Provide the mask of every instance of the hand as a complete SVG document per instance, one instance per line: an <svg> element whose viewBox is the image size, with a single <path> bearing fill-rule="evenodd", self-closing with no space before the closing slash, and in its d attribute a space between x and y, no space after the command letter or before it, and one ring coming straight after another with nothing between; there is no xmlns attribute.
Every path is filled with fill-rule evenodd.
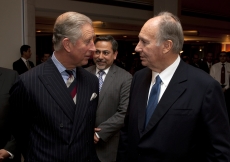
<svg viewBox="0 0 230 162"><path fill-rule="evenodd" d="M95 128L94 131L95 131L94 136L94 142L96 145L99 141L99 138L97 137L96 132L100 132L101 128Z"/></svg>
<svg viewBox="0 0 230 162"><path fill-rule="evenodd" d="M1 149L0 152L0 162L2 162L6 159L10 157L10 155L5 149Z"/></svg>

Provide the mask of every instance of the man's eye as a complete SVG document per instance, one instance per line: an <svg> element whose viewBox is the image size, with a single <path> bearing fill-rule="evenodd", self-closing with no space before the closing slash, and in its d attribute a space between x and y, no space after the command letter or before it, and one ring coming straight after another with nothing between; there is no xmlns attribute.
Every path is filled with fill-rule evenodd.
<svg viewBox="0 0 230 162"><path fill-rule="evenodd" d="M146 44L146 41L142 40L140 41L144 44Z"/></svg>
<svg viewBox="0 0 230 162"><path fill-rule="evenodd" d="M108 51L103 51L103 55L109 55L111 53Z"/></svg>

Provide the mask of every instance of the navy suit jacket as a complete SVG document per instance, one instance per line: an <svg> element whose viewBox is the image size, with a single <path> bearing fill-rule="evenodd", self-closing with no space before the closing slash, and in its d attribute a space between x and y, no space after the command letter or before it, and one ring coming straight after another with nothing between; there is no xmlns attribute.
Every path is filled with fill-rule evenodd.
<svg viewBox="0 0 230 162"><path fill-rule="evenodd" d="M199 69L180 61L180 63L173 76L168 86L160 100L146 128L144 130L144 126L146 107L150 83L151 83L152 71L148 68L141 70L135 74L131 86L130 101L127 114L125 120L125 127L122 128L120 141L117 160L119 162L190 162L214 162L212 161L225 162L230 161L230 133L226 108L223 93L219 84L219 83L206 73Z"/></svg>
<svg viewBox="0 0 230 162"><path fill-rule="evenodd" d="M92 162L97 161L97 158L93 140L94 134L95 118L98 101L98 97L92 99L91 97L93 93L98 94L98 80L96 76L79 67L76 68L77 90L77 103L75 105L71 96L61 75L51 59L49 59L44 63L36 67L21 75L16 84L12 87L11 92L10 103L13 110L16 121L14 129L14 133L16 140L18 140L22 149L25 161L52 162L78 162L88 161Z"/></svg>
<svg viewBox="0 0 230 162"><path fill-rule="evenodd" d="M28 69L23 60L20 58L20 59L14 62L13 65L13 70L17 71L19 75L27 71L28 71ZM30 67L33 68L34 66L33 62L31 61L29 61Z"/></svg>

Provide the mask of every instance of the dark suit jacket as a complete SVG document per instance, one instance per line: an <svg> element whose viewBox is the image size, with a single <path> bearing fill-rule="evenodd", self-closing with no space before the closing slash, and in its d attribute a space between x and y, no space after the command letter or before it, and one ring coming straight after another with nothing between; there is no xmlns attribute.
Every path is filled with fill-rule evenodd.
<svg viewBox="0 0 230 162"><path fill-rule="evenodd" d="M9 94L10 89L16 80L17 76L17 72L9 69L1 68L0 66L0 133L0 148L3 148L6 144L7 142L10 138L10 132L9 127L10 122L9 119L10 115L9 100L10 95Z"/></svg>
<svg viewBox="0 0 230 162"><path fill-rule="evenodd" d="M16 144L15 140L11 140L10 119L11 114L9 104L9 97L10 97L9 93L10 89L16 80L17 76L18 76L17 72L9 69L3 68L0 67L0 133L0 149L4 149L3 148L11 153L15 156L14 160L9 160L12 161L16 161L17 158L20 158L17 152L16 148Z"/></svg>
<svg viewBox="0 0 230 162"><path fill-rule="evenodd" d="M201 69L208 73L209 75L210 71L210 70L206 61L202 61L200 64L200 69ZM213 65L213 64L212 63L212 65Z"/></svg>
<svg viewBox="0 0 230 162"><path fill-rule="evenodd" d="M96 120L96 125L94 126L101 128L101 132L97 132L101 139L96 145L96 149L98 157L101 162L111 162L116 161L117 150L118 146L119 138L119 132L124 123L124 119L128 105L129 97L129 93L132 77L130 73L119 67L115 65L112 65L109 70L108 74L107 74L100 92L97 111ZM94 65L86 69L90 72L95 75L96 71L96 66Z"/></svg>
<svg viewBox="0 0 230 162"><path fill-rule="evenodd" d="M20 58L20 59L14 62L13 65L13 70L17 71L19 75L27 71L28 71L28 69L23 60ZM29 61L30 67L33 68L34 66L33 62L31 61Z"/></svg>
<svg viewBox="0 0 230 162"><path fill-rule="evenodd" d="M136 73L133 79L131 86L130 101L126 118L125 119L125 127L122 129L117 161L136 162L214 162L212 161L225 162L230 161L230 133L226 108L223 93L219 84L219 83L206 73L181 61L173 76L168 86L160 100L146 128L144 129L145 114L149 88L152 76L152 72L150 69L146 68Z"/></svg>
<svg viewBox="0 0 230 162"><path fill-rule="evenodd" d="M17 123L13 123L16 125L14 133L16 140L20 141L20 145L22 149L25 161L48 162L78 162L88 161L92 162L97 161L96 153L93 139L95 122L96 110L98 102L98 97L91 99L92 94L95 93L98 95L98 80L96 76L91 74L79 66L76 70L77 86L77 103L75 105L71 96L61 75L51 59L49 59L44 63L36 67L21 75L20 76L16 84L12 87L11 92L10 103L15 115Z"/></svg>

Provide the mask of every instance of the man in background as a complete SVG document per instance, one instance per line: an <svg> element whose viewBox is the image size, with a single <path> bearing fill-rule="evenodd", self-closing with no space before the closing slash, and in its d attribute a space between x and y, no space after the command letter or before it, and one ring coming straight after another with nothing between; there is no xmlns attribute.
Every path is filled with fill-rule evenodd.
<svg viewBox="0 0 230 162"><path fill-rule="evenodd" d="M121 130L121 134L118 152L117 162L203 162L207 161L212 162L216 161L221 162L226 162L230 161L230 130L226 108L224 101L224 96L219 83L210 76L201 70L190 65L181 60L179 54L182 49L184 40L182 27L178 18L174 15L168 12L161 12L156 16L148 20L142 28L139 34L139 41L135 49L135 51L140 53L140 57L143 65L147 67L135 73L131 84L129 104L124 124L125 125Z"/></svg>
<svg viewBox="0 0 230 162"><path fill-rule="evenodd" d="M209 74L210 72L210 70L213 64L213 54L209 52L209 53L206 54L204 59L200 64L200 68Z"/></svg>
<svg viewBox="0 0 230 162"><path fill-rule="evenodd" d="M34 65L32 61L29 61L29 57L30 58L32 54L31 49L29 45L22 45L20 49L21 57L21 58L14 62L13 65L13 70L17 71L19 75L29 70L34 67Z"/></svg>
<svg viewBox="0 0 230 162"><path fill-rule="evenodd" d="M10 104L13 111L13 117L15 118L14 129L15 139L19 142L25 161L48 162L86 162L84 161L94 162L98 161L94 145L94 131L96 112L98 101L98 80L96 76L86 71L81 66L87 64L92 52L94 52L95 48L93 40L95 34L93 28L91 19L84 15L76 12L67 12L60 15L56 20L53 31L53 36L54 52L51 58L39 66L37 66L20 76L18 80L11 90Z"/></svg>
<svg viewBox="0 0 230 162"><path fill-rule="evenodd" d="M200 62L199 55L197 54L193 54L192 58L192 62L190 64L195 67L200 68Z"/></svg>
<svg viewBox="0 0 230 162"><path fill-rule="evenodd" d="M51 56L50 53L44 52L46 53L43 53L41 58L37 63L36 65L38 65L48 60L50 57Z"/></svg>
<svg viewBox="0 0 230 162"><path fill-rule="evenodd" d="M14 121L11 120L11 114L9 104L9 96L10 98L9 92L11 87L17 79L18 75L16 71L0 67L0 133L0 162L4 161L5 162L7 161L18 162L20 161L20 156L16 148L16 142L15 140L11 138L11 128L10 123Z"/></svg>
<svg viewBox="0 0 230 162"><path fill-rule="evenodd" d="M93 58L95 65L88 67L87 70L99 78L99 89L100 93L96 116L96 126L95 130L94 141L96 145L96 149L98 157L101 162L115 162L116 160L117 151L120 132L119 134L120 129L123 125L129 99L129 93L132 75L123 69L114 64L118 53L118 44L116 40L111 36L99 36L94 41L96 49L93 55Z"/></svg>
<svg viewBox="0 0 230 162"><path fill-rule="evenodd" d="M222 88L223 92L229 88L229 84L230 70L230 63L227 62L227 56L226 52L221 52L219 55L219 60L221 61L215 64L211 67L210 74L213 78L219 82Z"/></svg>

